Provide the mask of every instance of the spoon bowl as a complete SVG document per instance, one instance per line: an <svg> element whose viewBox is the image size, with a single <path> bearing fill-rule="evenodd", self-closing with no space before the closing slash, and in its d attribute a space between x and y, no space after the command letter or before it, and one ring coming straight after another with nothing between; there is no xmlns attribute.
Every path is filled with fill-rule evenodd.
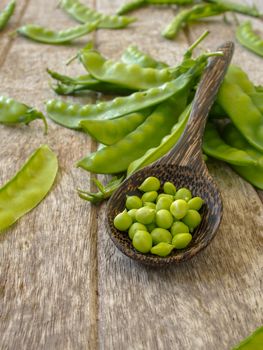
<svg viewBox="0 0 263 350"><path fill-rule="evenodd" d="M222 202L220 193L212 178L209 174L202 156L202 138L207 117L210 109L216 97L217 93L233 54L234 46L232 42L228 42L217 49L223 52L223 56L213 57L206 68L196 93L192 106L192 110L187 125L183 134L177 143L168 154L152 164L138 171L125 180L112 196L107 207L107 230L112 240L119 250L129 257L144 264L154 266L162 266L179 263L188 260L194 256L208 245L214 237L220 224L222 216ZM204 204L200 212L202 216L201 224L195 229L191 243L187 248L180 250L173 250L169 256L165 257L160 257L150 253L143 254L135 250L127 233L117 230L114 226L114 219L117 214L123 211L125 207L126 195L142 195L138 188L145 179L150 176L155 176L161 181L161 186L167 181L173 182L177 189L185 187L191 190L193 196L199 196L204 200Z"/></svg>

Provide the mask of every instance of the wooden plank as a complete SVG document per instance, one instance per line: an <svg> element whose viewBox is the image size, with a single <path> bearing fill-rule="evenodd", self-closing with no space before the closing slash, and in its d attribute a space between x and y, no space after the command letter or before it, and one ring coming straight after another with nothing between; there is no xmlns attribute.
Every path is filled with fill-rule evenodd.
<svg viewBox="0 0 263 350"><path fill-rule="evenodd" d="M0 237L0 254L1 258L0 279L0 329L1 349L96 349L97 339L97 290L96 211L77 197L75 187L87 187L90 176L75 169L73 164L90 149L90 141L86 136L60 127L49 121L49 134L44 137L42 123L37 121L26 127L9 128L0 126L0 160L1 166L0 179L1 183L11 177L33 150L41 144L46 143L55 151L59 159L59 173L55 184L51 192L41 204ZM49 88L47 75L45 71L47 67L64 72L72 71L76 74L82 70L76 65L64 69L65 61L87 42L87 37L69 46L53 46L38 44L22 38L16 38L1 69L1 83L0 94L6 94L44 110L44 101L55 96ZM56 2L50 1L31 1L21 23L35 23L56 28L64 28L77 24L60 10L55 8Z"/></svg>
<svg viewBox="0 0 263 350"><path fill-rule="evenodd" d="M219 231L215 239L205 251L191 261L176 267L165 269L154 269L141 266L122 255L111 242L105 230L105 205L101 209L99 219L98 263L99 273L99 339L101 349L163 349L228 350L262 323L261 283L262 275L262 260L260 250L262 240L263 216L262 205L254 189L238 176L225 164L211 162L208 167L217 182L222 193L224 205L224 217ZM136 42L151 53L160 52L162 61L166 58L166 53L176 48L180 53L187 43L166 41L159 36L160 29L171 17L169 10L162 11L150 8L135 12L147 22L139 27L140 31L147 27L147 32L138 33ZM231 28L218 23L209 26L212 34L204 46L214 49L220 42L234 35ZM101 47L109 47L109 51L119 54L126 42L131 42L131 35L119 38L116 42L107 38L107 32L102 37L99 32L98 41ZM245 69L251 73L253 80L256 73L246 54L239 50L235 60L241 62L245 61ZM101 0L97 2L99 10L110 6L113 10L119 1L110 2ZM208 26L195 27L190 38L191 42ZM260 61L255 57L254 64ZM159 52L161 42L162 48Z"/></svg>

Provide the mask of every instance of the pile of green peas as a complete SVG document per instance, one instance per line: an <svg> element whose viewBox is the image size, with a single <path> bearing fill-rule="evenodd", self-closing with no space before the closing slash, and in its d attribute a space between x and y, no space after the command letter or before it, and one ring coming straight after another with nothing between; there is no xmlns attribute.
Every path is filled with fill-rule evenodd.
<svg viewBox="0 0 263 350"><path fill-rule="evenodd" d="M199 212L204 202L201 197L192 197L191 191L186 188L181 188L177 190L174 184L170 182L165 182L161 191L161 184L159 179L155 177L147 177L138 188L143 193L141 197L134 195L127 195L125 209L114 218L114 224L115 228L121 231L127 232L134 248L139 252L144 253L151 253L162 257L166 257L171 253L173 249L184 249L190 244L194 230L200 223L202 219Z"/></svg>

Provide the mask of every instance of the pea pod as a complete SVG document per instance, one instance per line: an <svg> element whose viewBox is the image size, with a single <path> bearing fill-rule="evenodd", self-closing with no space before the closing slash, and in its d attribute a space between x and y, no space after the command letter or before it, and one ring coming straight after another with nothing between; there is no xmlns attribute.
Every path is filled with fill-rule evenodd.
<svg viewBox="0 0 263 350"><path fill-rule="evenodd" d="M64 95L72 94L76 93L80 91L85 91L87 90L101 92L105 94L113 94L126 95L135 91L130 89L114 84L107 83L99 81L96 79L92 78L89 74L78 76L74 78L67 76L61 74L48 69L47 71L50 76L58 81L56 85L52 86L53 90L59 94Z"/></svg>
<svg viewBox="0 0 263 350"><path fill-rule="evenodd" d="M228 124L224 129L222 134L224 139L230 146L238 148L244 151L254 158L258 165L243 166L231 165L234 170L242 177L250 183L259 189L263 189L263 154L256 149L251 146L233 124Z"/></svg>
<svg viewBox="0 0 263 350"><path fill-rule="evenodd" d="M16 1L15 0L11 0L7 5L0 13L0 30L2 30L7 24L15 9L16 3Z"/></svg>
<svg viewBox="0 0 263 350"><path fill-rule="evenodd" d="M259 110L263 115L263 92L254 92L256 93L252 93L249 95L252 100L254 104Z"/></svg>
<svg viewBox="0 0 263 350"><path fill-rule="evenodd" d="M162 69L160 70L152 68L143 68L136 64L127 64L110 60L106 60L99 52L88 50L90 51L83 50L80 54L79 58L85 68L92 76L98 80L126 87L135 90L144 90L160 86L160 85L172 80L173 76L170 69Z"/></svg>
<svg viewBox="0 0 263 350"><path fill-rule="evenodd" d="M151 68L160 69L167 68L168 64L156 60L149 55L140 50L137 46L133 45L130 45L124 52L122 56L121 55L121 60L123 63L130 64L137 64L142 67L145 68Z"/></svg>
<svg viewBox="0 0 263 350"><path fill-rule="evenodd" d="M185 10L180 11L174 18L171 23L169 23L162 33L163 36L168 39L172 39L176 37L180 30L189 22L198 20L202 18L214 16L221 14L225 12L225 8L218 4L200 4Z"/></svg>
<svg viewBox="0 0 263 350"><path fill-rule="evenodd" d="M260 36L255 33L252 27L252 25L250 21L246 21L239 25L236 31L236 37L240 44L249 50L257 54L258 55L263 57L263 40Z"/></svg>
<svg viewBox="0 0 263 350"><path fill-rule="evenodd" d="M128 134L137 128L149 115L151 111L150 109L146 109L146 110L139 112L132 113L112 120L89 120L79 122L82 129L84 131L94 138L99 142L106 145L110 145L114 144L119 141Z"/></svg>
<svg viewBox="0 0 263 350"><path fill-rule="evenodd" d="M13 224L22 216L39 204L42 199L46 196L52 185L55 179L58 167L57 156L45 145L43 145L34 152L24 165L13 178L0 189L0 231L4 230Z"/></svg>
<svg viewBox="0 0 263 350"><path fill-rule="evenodd" d="M128 176L140 169L152 163L160 158L166 154L176 143L179 139L185 127L189 117L191 110L191 106L188 106L182 113L179 118L177 122L173 127L170 133L163 138L161 142L157 147L151 148L141 157L133 161L129 166L127 172ZM175 111L180 115L180 110L178 109Z"/></svg>
<svg viewBox="0 0 263 350"><path fill-rule="evenodd" d="M49 117L56 122L66 127L74 129L79 129L79 124L81 120L98 119L112 119L117 118L123 115L138 111L148 107L156 105L168 99L173 96L189 89L194 84L196 79L203 67L203 63L206 61L206 57L200 57L193 67L185 73L170 82L164 84L157 88L153 88L142 92L138 92L126 97L120 97L108 102L101 102L95 105L89 105L83 106L76 104L71 104L56 100L52 100L48 101L46 107Z"/></svg>
<svg viewBox="0 0 263 350"><path fill-rule="evenodd" d="M254 6L250 6L239 3L233 1L221 0L205 0L205 1L213 4L222 6L228 11L234 12L250 16L255 17L261 17L262 14L259 11L255 5Z"/></svg>
<svg viewBox="0 0 263 350"><path fill-rule="evenodd" d="M45 118L43 114L35 109L24 104L16 101L14 99L4 96L0 96L0 124L12 125L20 123L28 124L32 121L37 119L41 119L44 123L45 129L45 135L47 132L48 126Z"/></svg>
<svg viewBox="0 0 263 350"><path fill-rule="evenodd" d="M110 174L119 173L126 170L132 161L142 156L149 148L157 146L165 135L171 130L172 126L175 122L174 112L177 104L173 101L167 101L159 105L153 112L139 127L122 139L113 145L105 147L101 150L91 154L78 162L77 166L94 173Z"/></svg>
<svg viewBox="0 0 263 350"><path fill-rule="evenodd" d="M98 22L88 23L70 28L65 30L62 30L57 32L37 25L29 24L21 27L16 30L21 35L38 42L49 44L62 44L67 43L75 39L83 36L95 30L98 24Z"/></svg>
<svg viewBox="0 0 263 350"><path fill-rule="evenodd" d="M263 117L258 108L254 104L251 98L244 92L240 86L232 82L230 78L229 79L227 74L221 86L218 94L217 101L225 111L235 125L247 140L250 144L262 151L263 151Z"/></svg>
<svg viewBox="0 0 263 350"><path fill-rule="evenodd" d="M117 14L122 15L147 5L184 5L193 4L194 2L194 0L133 0L123 5L118 9Z"/></svg>
<svg viewBox="0 0 263 350"><path fill-rule="evenodd" d="M233 350L260 350L262 349L263 339L263 325L256 330L248 337L242 341L242 342L232 349Z"/></svg>
<svg viewBox="0 0 263 350"><path fill-rule="evenodd" d="M130 17L121 16L113 15L106 15L98 12L88 7L77 0L61 0L60 4L62 8L76 20L82 23L91 23L99 20L98 28L102 28L115 29L123 28L127 26L136 20L136 18Z"/></svg>
<svg viewBox="0 0 263 350"><path fill-rule="evenodd" d="M242 166L256 165L257 161L247 153L247 152L234 147L232 147L225 143L220 136L214 124L209 121L206 125L203 141L203 151L208 155L220 160L226 161L230 164Z"/></svg>

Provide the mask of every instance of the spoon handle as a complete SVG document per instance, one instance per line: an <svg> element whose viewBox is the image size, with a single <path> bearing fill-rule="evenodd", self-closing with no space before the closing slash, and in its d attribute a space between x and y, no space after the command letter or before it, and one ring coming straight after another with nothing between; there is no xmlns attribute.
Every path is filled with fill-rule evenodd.
<svg viewBox="0 0 263 350"><path fill-rule="evenodd" d="M192 109L187 125L184 132L175 146L171 149L169 153L158 161L155 163L166 163L182 165L189 165L192 167L195 163L204 164L202 157L202 140L206 122L210 110L216 98L219 89L231 60L233 54L234 48L233 42L226 42L216 50L222 52L224 56L216 56L211 58L204 72L200 82L193 102Z"/></svg>

